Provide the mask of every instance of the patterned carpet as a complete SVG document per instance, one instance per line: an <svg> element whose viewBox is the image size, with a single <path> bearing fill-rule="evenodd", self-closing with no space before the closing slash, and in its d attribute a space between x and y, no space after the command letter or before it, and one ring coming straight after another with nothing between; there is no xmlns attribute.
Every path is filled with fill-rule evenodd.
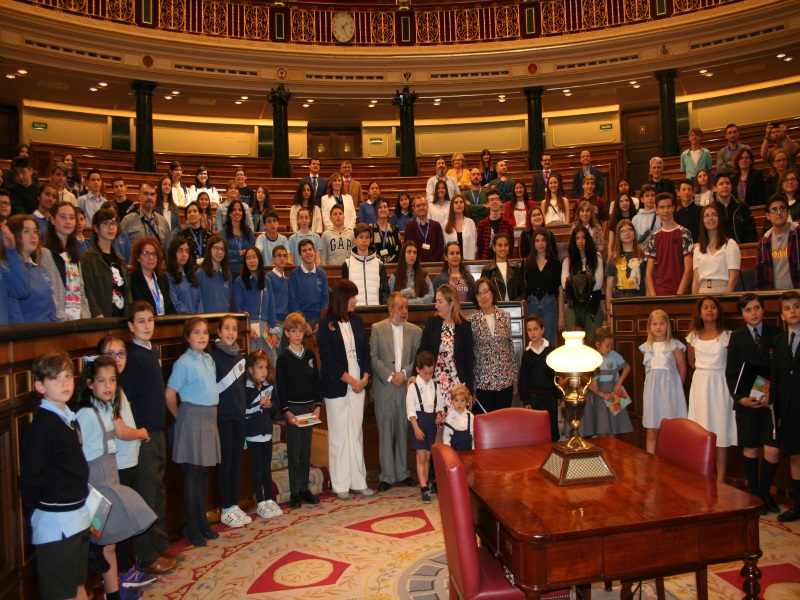
<svg viewBox="0 0 800 600"><path fill-rule="evenodd" d="M222 537L203 548L186 547L184 540L175 545L186 557L177 571L146 590L146 598L185 599L260 599L435 600L448 598L448 576L437 500L428 505L420 502L418 489L397 487L384 494L342 502L330 494L323 496L321 504L292 511L282 504L286 513L277 519L264 520L256 516L250 526L240 529L216 526ZM772 515L761 519L761 544L764 555L759 562L762 573L762 599L767 600L800 600L800 522L783 525ZM708 573L709 599L714 600L739 600L742 596L739 575L741 562L714 566ZM696 598L694 574L666 579L667 599L674 600ZM599 582L593 589L593 600L619 599L618 583L612 592L606 593ZM653 582L645 582L642 598L656 598Z"/></svg>

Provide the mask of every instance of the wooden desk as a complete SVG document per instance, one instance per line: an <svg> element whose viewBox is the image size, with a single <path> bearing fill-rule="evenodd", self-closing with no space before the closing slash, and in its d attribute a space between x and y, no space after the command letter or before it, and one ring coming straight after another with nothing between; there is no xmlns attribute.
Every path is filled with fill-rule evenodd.
<svg viewBox="0 0 800 600"><path fill-rule="evenodd" d="M757 600L759 591L757 559L761 556L759 541L759 518L762 502L746 493L681 468L616 439L591 440L606 449L605 458L619 479L613 482L559 487L538 472L550 448L550 444L458 453L464 465L472 499L473 520L484 545L501 560L514 576L515 584L524 589L528 598L539 599L540 595L554 589L600 581L625 580L689 573L711 564L744 560L746 600Z"/></svg>

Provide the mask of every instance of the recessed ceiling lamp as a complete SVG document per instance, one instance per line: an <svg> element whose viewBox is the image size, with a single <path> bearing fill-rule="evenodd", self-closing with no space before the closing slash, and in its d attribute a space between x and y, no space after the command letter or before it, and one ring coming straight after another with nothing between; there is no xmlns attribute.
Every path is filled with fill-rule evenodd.
<svg viewBox="0 0 800 600"><path fill-rule="evenodd" d="M180 94L180 91L176 91L174 90L170 93L174 96L176 96Z"/></svg>
<svg viewBox="0 0 800 600"><path fill-rule="evenodd" d="M641 86L638 84L636 84L632 86L634 89L639 89Z"/></svg>
<svg viewBox="0 0 800 600"><path fill-rule="evenodd" d="M789 56L786 57L782 59L786 62L789 62L793 60L793 57Z"/></svg>
<svg viewBox="0 0 800 600"><path fill-rule="evenodd" d="M240 100L238 100L236 101L235 102L236 105L241 105L242 103L242 101Z"/></svg>
<svg viewBox="0 0 800 600"><path fill-rule="evenodd" d="M9 73L10 74L6 74L6 78L11 79L15 79L16 77L16 75Z"/></svg>
<svg viewBox="0 0 800 600"><path fill-rule="evenodd" d="M25 75L29 72L28 71L22 68L18 69L17 68L17 73L21 75Z"/></svg>
<svg viewBox="0 0 800 600"><path fill-rule="evenodd" d="M704 76L708 77L712 77L713 75L714 74L710 72L706 72L705 74L704 72Z"/></svg>
<svg viewBox="0 0 800 600"><path fill-rule="evenodd" d="M372 104L377 104L378 100L374 99L369 102Z"/></svg>
<svg viewBox="0 0 800 600"><path fill-rule="evenodd" d="M634 81L630 81L629 84L633 86L636 86L637 85L637 81L635 79Z"/></svg>
<svg viewBox="0 0 800 600"><path fill-rule="evenodd" d="M507 100L504 98L500 98L499 97L498 102L503 103Z"/></svg>
<svg viewBox="0 0 800 600"><path fill-rule="evenodd" d="M571 90L569 89L564 89L563 92L565 95L569 95L571 94Z"/></svg>
<svg viewBox="0 0 800 600"><path fill-rule="evenodd" d="M778 59L782 59L787 56L786 55L785 53L781 53L777 54L777 56Z"/></svg>
<svg viewBox="0 0 800 600"><path fill-rule="evenodd" d="M566 96L564 97L568 97L572 96L572 93L571 92L563 94Z"/></svg>
<svg viewBox="0 0 800 600"><path fill-rule="evenodd" d="M167 100L171 100L173 97L170 95L166 95L164 98Z"/></svg>
<svg viewBox="0 0 800 600"><path fill-rule="evenodd" d="M368 107L370 108L374 108L375 106L375 104L369 104Z"/></svg>
<svg viewBox="0 0 800 600"><path fill-rule="evenodd" d="M306 103L302 105L304 108L308 108L310 105L307 103Z"/></svg>
<svg viewBox="0 0 800 600"><path fill-rule="evenodd" d="M497 97L500 99L505 99L506 97L506 95L502 94Z"/></svg>
<svg viewBox="0 0 800 600"><path fill-rule="evenodd" d="M250 98L247 96L241 96L240 99L243 100L247 100Z"/></svg>
<svg viewBox="0 0 800 600"><path fill-rule="evenodd" d="M310 104L313 103L314 103L315 100L313 99L307 99L307 101L306 102Z"/></svg>
<svg viewBox="0 0 800 600"><path fill-rule="evenodd" d="M100 87L107 87L108 85L108 83L104 82L99 82L98 85Z"/></svg>
<svg viewBox="0 0 800 600"><path fill-rule="evenodd" d="M703 74L705 74L709 71L706 69L702 69L698 71L700 72L698 73Z"/></svg>

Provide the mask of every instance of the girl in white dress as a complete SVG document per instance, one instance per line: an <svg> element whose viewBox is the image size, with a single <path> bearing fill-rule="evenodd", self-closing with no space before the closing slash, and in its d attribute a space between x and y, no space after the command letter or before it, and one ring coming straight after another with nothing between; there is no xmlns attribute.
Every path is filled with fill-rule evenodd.
<svg viewBox="0 0 800 600"><path fill-rule="evenodd" d="M646 372L643 394L643 425L646 429L646 451L654 455L661 420L665 418L686 418L687 414L686 402L683 386L686 375L686 360L684 354L685 346L680 342L672 338L669 316L662 310L657 309L650 314L648 320L648 340L638 348L643 353Z"/></svg>
<svg viewBox="0 0 800 600"><path fill-rule="evenodd" d="M720 302L714 297L708 297L697 301L692 315L693 327L687 338L689 364L695 369L690 390L688 418L716 434L716 459L717 481L724 484L727 459L727 447L737 445L737 433L732 399L726 382L725 373L730 332L726 330L723 311Z"/></svg>

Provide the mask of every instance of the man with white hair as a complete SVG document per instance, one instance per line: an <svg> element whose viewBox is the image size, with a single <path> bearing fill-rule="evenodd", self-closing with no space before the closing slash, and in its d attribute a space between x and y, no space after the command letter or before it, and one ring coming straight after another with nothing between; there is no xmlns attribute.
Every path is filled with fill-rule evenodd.
<svg viewBox="0 0 800 600"><path fill-rule="evenodd" d="M649 164L650 181L646 182L654 186L657 196L659 193L666 192L671 193L674 199L676 196L676 189L673 181L662 176L663 170L663 159L659 157L651 157Z"/></svg>

